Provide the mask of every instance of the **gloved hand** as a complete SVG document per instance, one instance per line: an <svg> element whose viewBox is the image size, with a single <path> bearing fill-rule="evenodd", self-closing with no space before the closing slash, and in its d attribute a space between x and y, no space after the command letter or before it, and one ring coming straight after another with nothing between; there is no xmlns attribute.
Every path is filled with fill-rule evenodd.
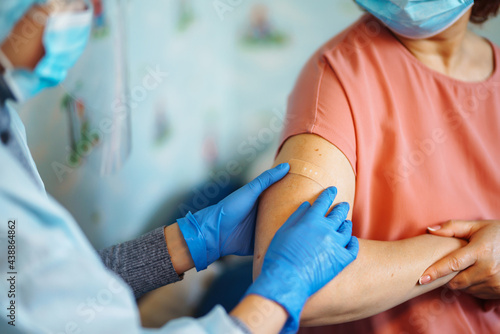
<svg viewBox="0 0 500 334"><path fill-rule="evenodd" d="M318 198L312 206L306 202L302 204L277 232L273 239L265 256L261 273L246 294L256 294L276 302L285 308L289 314L289 318L283 329L283 333L295 333L298 329L301 311L308 298L330 281L351 262L356 258L359 248L357 238L351 237L352 229L352 223L345 220L349 209L348 203L339 203L326 218L326 213L336 197L337 192L336 188L328 188Z"/></svg>
<svg viewBox="0 0 500 334"><path fill-rule="evenodd" d="M185 239L198 272L223 256L230 255L253 255L257 206L257 201L260 194L270 186L284 177L289 172L289 164L281 164L276 167L263 173L248 184L239 189L215 205L199 211L193 214L189 212L185 218L177 220L180 229Z"/></svg>

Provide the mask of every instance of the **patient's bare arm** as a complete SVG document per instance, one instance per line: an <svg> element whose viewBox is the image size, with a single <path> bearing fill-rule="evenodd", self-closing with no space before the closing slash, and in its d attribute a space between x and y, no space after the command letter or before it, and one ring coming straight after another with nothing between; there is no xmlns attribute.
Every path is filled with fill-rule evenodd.
<svg viewBox="0 0 500 334"><path fill-rule="evenodd" d="M312 297L307 303L302 316L302 325L311 326L340 323L360 319L379 313L447 283L454 275L447 276L430 285L420 286L418 280L425 269L439 259L464 245L464 241L452 238L443 238L430 235L423 235L405 240L390 242L360 240L360 251L357 259L321 290ZM290 174L270 188L261 198L258 215L254 261L254 277L259 274L263 257L274 234L296 208L304 201L313 201L323 189L318 183L300 175ZM338 190L336 203L346 201L352 205L354 199L355 183L355 175L346 157L335 146L318 136L307 134L292 137L286 141L276 160L276 164L295 159L306 161L330 172L334 180L330 186L336 186Z"/></svg>

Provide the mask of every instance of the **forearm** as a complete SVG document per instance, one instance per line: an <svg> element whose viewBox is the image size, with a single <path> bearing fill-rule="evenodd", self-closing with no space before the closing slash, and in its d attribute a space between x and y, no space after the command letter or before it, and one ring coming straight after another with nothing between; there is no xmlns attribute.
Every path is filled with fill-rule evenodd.
<svg viewBox="0 0 500 334"><path fill-rule="evenodd" d="M309 326L314 326L347 322L368 317L386 310L445 284L455 276L451 275L425 286L419 285L418 280L427 267L446 255L464 245L464 241L452 238L443 238L430 235L424 235L404 240L391 242L360 240L360 250L357 259L321 290L310 298L304 309L302 317L302 325Z"/></svg>

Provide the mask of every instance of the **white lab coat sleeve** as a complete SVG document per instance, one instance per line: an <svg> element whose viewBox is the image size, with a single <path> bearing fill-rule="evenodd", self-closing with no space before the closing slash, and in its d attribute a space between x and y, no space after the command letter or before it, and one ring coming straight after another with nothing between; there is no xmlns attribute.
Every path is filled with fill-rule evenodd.
<svg viewBox="0 0 500 334"><path fill-rule="evenodd" d="M205 317L197 320L184 318L168 324L163 328L151 330L142 328L136 303L132 291L117 275L106 269L101 260L69 213L54 200L47 196L36 187L19 165L0 148L0 228L0 270L2 277L0 281L0 307L2 314L0 318L0 333L138 333L243 333L222 308L218 307ZM10 249L12 258L8 258L9 245L16 245Z"/></svg>
<svg viewBox="0 0 500 334"><path fill-rule="evenodd" d="M190 318L187 317L174 320L170 322L158 331L158 333L181 334L213 334L217 333L240 334L244 334L241 328L237 325L233 321L219 304L210 313L203 317L198 319Z"/></svg>

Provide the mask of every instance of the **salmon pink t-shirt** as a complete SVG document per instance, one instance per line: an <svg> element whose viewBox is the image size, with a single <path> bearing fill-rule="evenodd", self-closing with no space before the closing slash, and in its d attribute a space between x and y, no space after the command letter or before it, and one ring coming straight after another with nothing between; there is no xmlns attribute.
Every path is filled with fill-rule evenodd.
<svg viewBox="0 0 500 334"><path fill-rule="evenodd" d="M365 15L360 20L325 44L306 64L290 97L286 125L283 140L297 134L308 133L319 135L333 144L343 152L351 164L356 176L356 191L353 210L354 235L365 239L389 241L409 238L426 233L426 227L446 222L451 219L472 220L500 219L500 49L493 45L495 64L494 74L482 82L463 82L433 71L418 60L395 38L393 34L371 15ZM373 317L341 325L301 329L301 333L436 333L500 333L500 315L494 311L483 312L482 301L468 294L440 288Z"/></svg>

